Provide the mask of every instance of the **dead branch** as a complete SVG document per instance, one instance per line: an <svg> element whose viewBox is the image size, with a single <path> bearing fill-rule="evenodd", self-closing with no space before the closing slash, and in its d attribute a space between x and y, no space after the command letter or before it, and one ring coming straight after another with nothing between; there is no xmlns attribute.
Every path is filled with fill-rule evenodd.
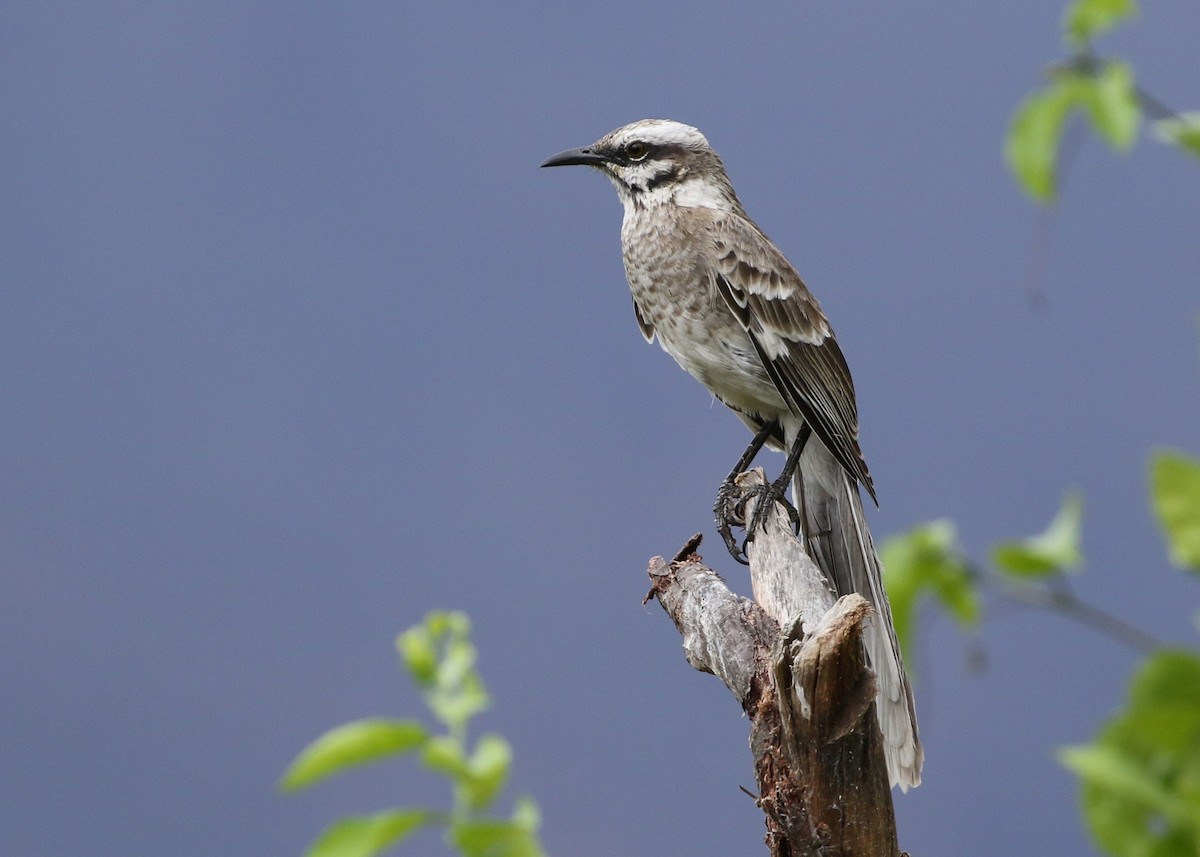
<svg viewBox="0 0 1200 857"><path fill-rule="evenodd" d="M747 549L756 604L733 593L694 551L700 540L696 537L670 562L658 556L650 561L651 597L657 598L681 634L686 658L694 668L718 676L736 696L751 722L750 740L770 853L776 857L807 855L895 857L899 854L889 780L874 710L875 683L864 658L860 632L872 609L860 595L836 599L799 540L794 537L783 510L777 506L766 517ZM760 471L742 475L746 490L762 479Z"/></svg>

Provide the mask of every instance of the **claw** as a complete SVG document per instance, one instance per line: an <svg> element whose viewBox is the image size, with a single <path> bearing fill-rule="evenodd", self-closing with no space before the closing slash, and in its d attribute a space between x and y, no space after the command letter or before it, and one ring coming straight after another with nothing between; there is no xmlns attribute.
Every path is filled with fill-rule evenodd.
<svg viewBox="0 0 1200 857"><path fill-rule="evenodd" d="M748 545L764 522L767 511L775 503L782 505L787 513L794 532L798 533L800 528L800 520L798 511L792 503L786 498L787 480L780 479L769 485L763 485L756 490L757 500L753 516L746 529L747 536L744 544ZM741 551L745 552L745 545Z"/></svg>
<svg viewBox="0 0 1200 857"><path fill-rule="evenodd" d="M743 505L746 497L734 481L744 470L772 432L778 430L777 424L771 423L762 427L734 469L721 484L714 507L717 528L731 556L739 563L749 565L747 548L758 528L762 525L767 509L777 502L784 506L796 534L801 531L800 516L795 506L787 500L786 493L805 445L811 433L811 428L807 423L803 425L790 451L783 471L777 479L769 485L761 484L749 495L758 497L751 521L745 521ZM739 547L731 529L735 524L745 526L746 537Z"/></svg>
<svg viewBox="0 0 1200 857"><path fill-rule="evenodd" d="M732 533L733 525L744 521L744 516L740 510L739 491L734 481L734 473L721 484L714 507L714 513L718 532L731 556L739 563L748 565L749 561L743 547L739 547Z"/></svg>

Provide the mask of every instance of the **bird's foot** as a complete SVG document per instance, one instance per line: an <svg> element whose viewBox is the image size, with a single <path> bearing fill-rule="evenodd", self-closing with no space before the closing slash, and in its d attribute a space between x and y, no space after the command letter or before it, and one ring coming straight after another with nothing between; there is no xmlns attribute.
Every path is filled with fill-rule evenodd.
<svg viewBox="0 0 1200 857"><path fill-rule="evenodd" d="M788 480L786 476L768 484L760 482L748 488L737 484L736 477L728 479L722 483L714 509L718 531L732 557L741 564L749 565L747 548L759 528L763 525L767 511L776 502L784 507L794 531L798 533L801 527L799 514L795 507L786 497ZM745 526L746 537L740 547L731 531L734 525ZM749 522L746 521L745 510L746 503L751 498L755 498L754 512Z"/></svg>
<svg viewBox="0 0 1200 857"><path fill-rule="evenodd" d="M732 535L732 527L744 523L743 495L742 490L735 482L736 477L731 475L720 486L714 508L714 513L718 532L731 556L739 563L748 565L749 561L745 554L743 547L738 545L736 538Z"/></svg>
<svg viewBox="0 0 1200 857"><path fill-rule="evenodd" d="M791 477L786 473L770 485L760 484L747 494L746 498L753 496L757 499L752 518L746 529L746 539L742 549L743 554L747 546L763 523L767 513L774 503L779 503L787 514L794 533L798 534L802 528L798 511L786 496L787 487Z"/></svg>

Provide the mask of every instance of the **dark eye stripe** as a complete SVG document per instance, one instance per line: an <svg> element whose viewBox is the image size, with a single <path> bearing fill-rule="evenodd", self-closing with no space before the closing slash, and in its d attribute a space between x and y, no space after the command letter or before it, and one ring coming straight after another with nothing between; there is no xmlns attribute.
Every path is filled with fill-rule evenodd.
<svg viewBox="0 0 1200 857"><path fill-rule="evenodd" d="M679 176L679 166L673 164L671 168L648 179L645 185L645 191L651 191L669 182L677 180Z"/></svg>

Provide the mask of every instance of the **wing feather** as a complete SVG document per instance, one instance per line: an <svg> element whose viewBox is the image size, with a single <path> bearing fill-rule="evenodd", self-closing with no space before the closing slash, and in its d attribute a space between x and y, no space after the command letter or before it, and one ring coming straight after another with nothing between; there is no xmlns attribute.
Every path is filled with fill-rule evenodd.
<svg viewBox="0 0 1200 857"><path fill-rule="evenodd" d="M639 328L643 336L648 343L653 343L655 336L655 329L652 323L646 320L635 298L634 303L635 314Z"/></svg>
<svg viewBox="0 0 1200 857"><path fill-rule="evenodd" d="M841 465L875 498L874 488L858 442L858 420L854 388L849 369L824 313L793 267L753 223L734 213L717 219L711 226L715 247L715 277L717 290L749 335L773 384L793 411L803 417Z"/></svg>

